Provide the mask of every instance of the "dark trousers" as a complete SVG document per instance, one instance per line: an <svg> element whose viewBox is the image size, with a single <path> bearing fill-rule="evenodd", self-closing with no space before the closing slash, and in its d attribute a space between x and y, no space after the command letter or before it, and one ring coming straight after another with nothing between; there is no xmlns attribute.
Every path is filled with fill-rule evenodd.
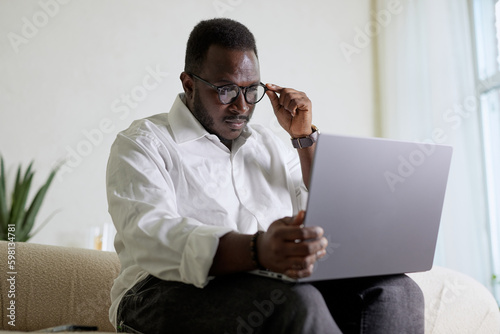
<svg viewBox="0 0 500 334"><path fill-rule="evenodd" d="M397 275L351 279L324 281L311 284L299 283L286 283L281 281L248 274L239 274L218 277L213 280L203 289L179 282L164 281L150 275L144 280L138 283L125 294L118 308L117 325L118 332L143 333L215 333L219 334L284 333L290 334L301 333L407 333L424 333L424 304L422 292L416 283L405 275Z"/></svg>

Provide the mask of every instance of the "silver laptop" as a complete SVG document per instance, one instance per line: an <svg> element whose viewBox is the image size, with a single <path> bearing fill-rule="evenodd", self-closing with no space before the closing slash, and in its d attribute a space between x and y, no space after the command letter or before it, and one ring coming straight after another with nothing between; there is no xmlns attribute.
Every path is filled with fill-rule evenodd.
<svg viewBox="0 0 500 334"><path fill-rule="evenodd" d="M318 141L314 160L305 222L305 226L322 226L329 243L326 256L317 261L312 275L298 281L313 281L427 271L432 267L452 153L451 146L407 142L375 138L362 138L321 134ZM284 275L267 271L252 271L257 274L287 280L293 280Z"/></svg>

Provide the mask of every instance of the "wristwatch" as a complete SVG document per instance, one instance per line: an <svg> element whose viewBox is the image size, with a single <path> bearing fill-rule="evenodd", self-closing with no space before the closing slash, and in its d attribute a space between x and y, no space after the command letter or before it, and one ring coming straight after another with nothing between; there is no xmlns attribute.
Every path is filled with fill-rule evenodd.
<svg viewBox="0 0 500 334"><path fill-rule="evenodd" d="M320 132L318 128L314 125L312 125L312 128L313 132L309 135L305 137L295 138L291 138L292 144L294 148L301 149L306 148L311 146L315 143L317 142Z"/></svg>

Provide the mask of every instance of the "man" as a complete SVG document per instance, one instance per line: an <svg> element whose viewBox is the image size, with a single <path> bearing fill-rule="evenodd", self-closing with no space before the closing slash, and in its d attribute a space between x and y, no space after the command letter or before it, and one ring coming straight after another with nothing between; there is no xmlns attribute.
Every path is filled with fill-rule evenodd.
<svg viewBox="0 0 500 334"><path fill-rule="evenodd" d="M134 122L128 129L120 133L112 147L107 172L107 186L109 210L117 230L115 246L123 268L112 289L110 318L119 331L138 333L320 333L361 332L382 333L423 333L423 297L416 284L404 275L320 282L313 284L292 284L248 274L252 269L265 268L296 278L310 275L315 261L325 255L327 242L320 227L303 227L304 210L317 131L312 124L312 105L306 94L292 89L261 83L257 51L253 35L240 23L227 19L201 21L192 31L187 44L185 68L180 77L185 92L178 96L170 112ZM296 152L288 148L268 130L260 126L248 124L256 105L265 95L269 98L279 123L295 142Z"/></svg>

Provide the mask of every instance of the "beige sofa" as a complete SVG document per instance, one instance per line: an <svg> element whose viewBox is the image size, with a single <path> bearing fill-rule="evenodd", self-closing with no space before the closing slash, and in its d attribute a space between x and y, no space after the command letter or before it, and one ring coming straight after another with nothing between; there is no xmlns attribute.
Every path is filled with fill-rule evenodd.
<svg viewBox="0 0 500 334"><path fill-rule="evenodd" d="M0 246L0 266L1 280L0 299L1 333L8 331L32 331L69 323L83 325L98 326L99 332L113 332L115 328L108 322L109 293L113 280L119 273L120 264L115 253L82 249L43 245L28 243L15 243L15 264L9 269L9 254L8 243L1 241ZM426 333L454 334L459 333L479 333L492 334L500 333L500 315L498 306L490 293L480 284L463 274L443 268L435 267L430 272L410 274L424 291L426 302ZM11 301L15 301L15 309L12 313ZM15 315L15 323L10 319Z"/></svg>

